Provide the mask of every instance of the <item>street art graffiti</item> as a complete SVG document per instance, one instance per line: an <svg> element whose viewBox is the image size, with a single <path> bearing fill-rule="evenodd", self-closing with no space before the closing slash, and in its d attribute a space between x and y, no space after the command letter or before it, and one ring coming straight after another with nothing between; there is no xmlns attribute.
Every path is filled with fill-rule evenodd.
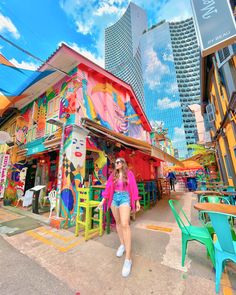
<svg viewBox="0 0 236 295"><path fill-rule="evenodd" d="M17 121L16 134L16 139L18 144L23 144L27 143L27 137L31 141L45 136L46 122L47 118L54 117L60 119L65 125L74 124L80 124L80 120L83 116L96 121L107 128L136 138L143 139L143 135L144 131L139 117L135 112L125 91L118 90L109 83L102 83L86 73L76 68L73 72L72 76L64 79L53 86L44 94L23 109L20 116ZM51 109L57 110L53 112Z"/></svg>
<svg viewBox="0 0 236 295"><path fill-rule="evenodd" d="M140 118L132 107L129 94L124 87L113 85L104 79L99 78L88 72L80 70L78 67L71 72L69 76L63 79L50 88L43 94L25 107L20 111L20 115L17 121L16 134L16 138L17 144L21 146L22 150L27 149L27 156L34 156L39 152L43 153L48 151L48 146L45 142L50 142L55 134L62 134L62 129L65 129L65 138L63 143L63 149L60 155L62 166L60 170L57 185L58 192L61 197L61 204L60 211L65 220L64 227L69 227L74 225L77 212L77 188L84 184L85 170L86 144L86 139L87 133L78 127L78 130L71 126L75 125L80 126L80 119L86 117L99 123L110 130L140 139L146 139L148 133L144 130ZM94 165L93 178L102 183L106 180L109 169L105 155L113 152L116 147L108 145L102 138L100 144L98 138L96 138L100 152L94 152ZM22 171L22 180L20 177L20 172L23 167L17 171L13 169L15 187L19 196L24 190L24 186L20 185L25 179ZM58 128L46 121L50 118L60 120L65 128ZM51 176L49 175L43 178L46 186ZM50 174L49 170L45 170L45 174ZM37 170L36 181L39 175Z"/></svg>
<svg viewBox="0 0 236 295"><path fill-rule="evenodd" d="M15 134L16 138L16 142L18 145L23 144L25 144L27 140L28 124L26 117L27 116L21 116L17 119L16 124L16 130Z"/></svg>
<svg viewBox="0 0 236 295"><path fill-rule="evenodd" d="M7 174L7 172L9 161L10 156L7 154L0 154L0 198L3 198L5 189Z"/></svg>
<svg viewBox="0 0 236 295"><path fill-rule="evenodd" d="M64 147L63 162L62 189L61 193L62 205L61 209L62 215L65 219L64 227L74 226L77 212L77 187L81 187L83 184L83 179L85 172L86 141L87 132L81 129L66 128L66 130Z"/></svg>
<svg viewBox="0 0 236 295"><path fill-rule="evenodd" d="M34 103L35 109L33 115L34 120L33 121L33 125L36 125L36 138L39 138L44 136L45 134L46 120L47 108L46 110L47 104L47 99L45 95L44 97L40 98Z"/></svg>
<svg viewBox="0 0 236 295"><path fill-rule="evenodd" d="M7 195L11 196L12 199L16 198L20 198L24 194L25 182L27 170L27 168L25 165L25 163L16 163L9 167L7 174L6 186L5 195L7 194Z"/></svg>
<svg viewBox="0 0 236 295"><path fill-rule="evenodd" d="M28 168L26 167L24 167L20 170L19 175L19 179L16 184L17 184L16 188L17 196L18 199L22 197L24 193L25 183L27 170Z"/></svg>

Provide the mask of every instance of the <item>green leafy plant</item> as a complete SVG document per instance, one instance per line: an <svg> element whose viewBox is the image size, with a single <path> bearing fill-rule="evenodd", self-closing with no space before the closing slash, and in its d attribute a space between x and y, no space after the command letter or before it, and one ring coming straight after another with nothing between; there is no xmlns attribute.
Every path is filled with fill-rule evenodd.
<svg viewBox="0 0 236 295"><path fill-rule="evenodd" d="M214 152L206 148L202 145L196 144L191 144L187 147L192 149L193 156L196 156L196 161L198 161L201 165L205 166L216 165L216 161L215 157Z"/></svg>

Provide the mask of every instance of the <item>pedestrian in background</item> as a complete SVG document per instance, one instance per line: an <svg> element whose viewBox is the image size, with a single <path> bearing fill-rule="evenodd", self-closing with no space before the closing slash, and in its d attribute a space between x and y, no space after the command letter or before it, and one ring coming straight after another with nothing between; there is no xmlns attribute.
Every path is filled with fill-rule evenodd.
<svg viewBox="0 0 236 295"><path fill-rule="evenodd" d="M103 198L98 207L101 208L106 200L108 203L108 208L111 207L112 213L114 217L116 223L116 227L120 242L120 245L116 253L116 257L122 257L125 251L125 259L124 264L122 270L122 276L126 277L130 274L132 265L131 254L131 241L130 218L130 214L131 210L140 211L140 204L138 194L138 190L135 178L133 173L129 170L126 162L124 158L118 158L115 162L115 167L107 182L106 187L102 194Z"/></svg>
<svg viewBox="0 0 236 295"><path fill-rule="evenodd" d="M175 191L175 185L176 177L174 173L174 171L173 173L170 169L167 176L168 179L169 177L170 185L171 190Z"/></svg>

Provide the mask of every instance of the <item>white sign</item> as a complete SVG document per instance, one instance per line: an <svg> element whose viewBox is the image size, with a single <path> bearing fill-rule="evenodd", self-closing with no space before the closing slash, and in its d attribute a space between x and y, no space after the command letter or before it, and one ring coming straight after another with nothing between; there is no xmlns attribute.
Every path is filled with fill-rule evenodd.
<svg viewBox="0 0 236 295"><path fill-rule="evenodd" d="M44 185L38 185L32 188L30 188L30 191L38 191L44 188L46 186Z"/></svg>
<svg viewBox="0 0 236 295"><path fill-rule="evenodd" d="M7 175L7 171L10 155L8 154L0 154L0 198L2 198L4 197L5 185Z"/></svg>
<svg viewBox="0 0 236 295"><path fill-rule="evenodd" d="M233 44L236 39L236 26L229 0L191 0L195 24L196 26L200 44L201 46L201 52L203 57L215 52L231 44Z"/></svg>

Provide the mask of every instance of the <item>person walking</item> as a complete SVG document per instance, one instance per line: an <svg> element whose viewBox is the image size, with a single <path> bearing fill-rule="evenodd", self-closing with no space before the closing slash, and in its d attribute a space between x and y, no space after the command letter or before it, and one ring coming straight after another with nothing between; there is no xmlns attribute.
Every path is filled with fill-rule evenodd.
<svg viewBox="0 0 236 295"><path fill-rule="evenodd" d="M129 170L126 162L124 158L118 158L115 162L115 168L114 170L108 179L105 189L102 194L103 198L98 207L100 210L106 200L108 203L108 208L111 207L112 213L114 217L116 223L116 227L120 242L120 245L116 253L116 257L122 257L125 252L125 259L122 270L122 276L125 277L129 276L132 267L131 252L131 231L129 221L130 223L130 214L131 210L136 210L136 212L140 210L140 204L138 194L138 190L135 178L133 173Z"/></svg>
<svg viewBox="0 0 236 295"><path fill-rule="evenodd" d="M171 190L175 191L175 185L176 177L174 173L170 170L169 171L167 177L168 179L169 177L170 185Z"/></svg>

